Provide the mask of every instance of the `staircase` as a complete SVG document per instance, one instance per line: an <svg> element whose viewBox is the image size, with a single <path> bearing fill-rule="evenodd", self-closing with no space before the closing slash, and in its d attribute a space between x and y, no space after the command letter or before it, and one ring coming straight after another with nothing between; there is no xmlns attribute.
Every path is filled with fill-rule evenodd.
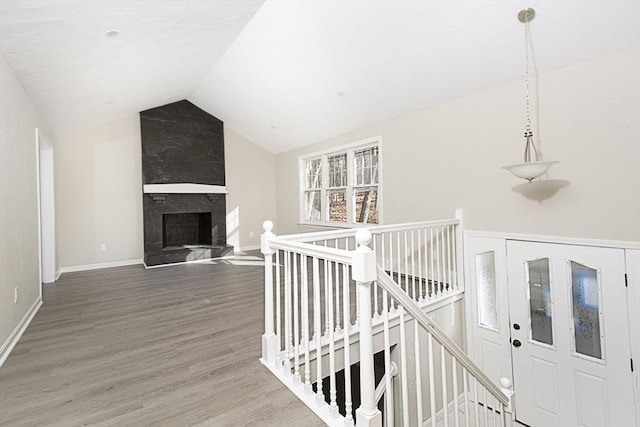
<svg viewBox="0 0 640 427"><path fill-rule="evenodd" d="M451 314L453 324L461 331L460 310L463 296L462 233L460 217L455 219L396 225L281 236L273 234L273 223L265 221L261 247L265 258L265 332L262 338L262 363L329 426L509 426L512 422L511 402L514 395L507 380L499 388L474 364L460 347L431 317L440 313Z"/></svg>

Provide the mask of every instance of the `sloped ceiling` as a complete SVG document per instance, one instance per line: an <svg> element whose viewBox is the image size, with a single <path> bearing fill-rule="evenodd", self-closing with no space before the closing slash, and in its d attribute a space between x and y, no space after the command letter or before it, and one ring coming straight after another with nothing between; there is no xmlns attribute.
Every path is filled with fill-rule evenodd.
<svg viewBox="0 0 640 427"><path fill-rule="evenodd" d="M0 52L56 130L84 126L185 98L197 104L255 142L276 153L321 140L363 126L522 78L524 54L523 25L516 20L517 11L525 7L535 7L537 15L531 26L535 71L544 72L620 49L640 44L640 2L632 0L484 1L291 1L125 0L0 0ZM115 38L104 36L112 28L120 32Z"/></svg>
<svg viewBox="0 0 640 427"><path fill-rule="evenodd" d="M249 0L237 1L229 0L0 0L0 52L55 131L67 130L109 120L186 98L205 77L264 2ZM109 38L107 32L116 30L120 34Z"/></svg>

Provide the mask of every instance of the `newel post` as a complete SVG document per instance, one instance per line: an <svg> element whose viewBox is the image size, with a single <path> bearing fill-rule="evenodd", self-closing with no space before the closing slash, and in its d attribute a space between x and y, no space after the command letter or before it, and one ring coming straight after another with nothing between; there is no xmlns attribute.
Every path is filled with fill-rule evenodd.
<svg viewBox="0 0 640 427"><path fill-rule="evenodd" d="M261 251L264 256L265 278L265 292L264 296L265 300L264 321L264 333L262 337L262 359L266 362L275 363L277 350L277 337L274 333L274 302L273 291L274 287L273 278L273 254L276 252L269 246L269 239L276 236L272 233L273 223L267 220L263 224L264 232L261 237Z"/></svg>
<svg viewBox="0 0 640 427"><path fill-rule="evenodd" d="M372 297L371 286L377 275L376 270L376 260L375 253L368 246L372 236L368 230L359 229L355 235L358 248L353 252L352 265L352 277L357 283L359 318L359 349L360 357L361 405L356 411L356 427L382 427L382 417L375 401L375 382L373 356L372 315L371 311Z"/></svg>
<svg viewBox="0 0 640 427"><path fill-rule="evenodd" d="M512 383L510 379L506 377L502 377L500 380L501 388L502 392L509 398L509 404L504 409L504 423L505 427L513 427L515 418L514 413L514 408L515 392L511 389Z"/></svg>

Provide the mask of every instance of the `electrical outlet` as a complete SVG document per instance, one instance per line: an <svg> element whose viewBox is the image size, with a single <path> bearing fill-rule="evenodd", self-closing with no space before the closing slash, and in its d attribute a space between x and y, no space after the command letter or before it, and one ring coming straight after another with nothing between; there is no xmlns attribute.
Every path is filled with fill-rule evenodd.
<svg viewBox="0 0 640 427"><path fill-rule="evenodd" d="M249 237L252 237L250 238L254 237L255 233L252 231L249 232Z"/></svg>
<svg viewBox="0 0 640 427"><path fill-rule="evenodd" d="M105 252L106 250L106 243L100 243L99 246L99 251L101 252Z"/></svg>
<svg viewBox="0 0 640 427"><path fill-rule="evenodd" d="M20 288L16 287L14 289L14 303L17 304L19 300L19 289Z"/></svg>

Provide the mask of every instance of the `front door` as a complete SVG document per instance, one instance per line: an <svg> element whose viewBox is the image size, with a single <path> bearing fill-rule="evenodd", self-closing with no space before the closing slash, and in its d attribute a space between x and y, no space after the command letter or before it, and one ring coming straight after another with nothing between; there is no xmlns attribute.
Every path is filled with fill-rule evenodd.
<svg viewBox="0 0 640 427"><path fill-rule="evenodd" d="M636 426L631 368L628 317L626 307L627 297L624 278L625 268L624 249L615 249L513 241L507 241L507 264L509 288L509 304L514 386L516 393L516 419L531 427L568 427L572 426L615 427L631 427Z"/></svg>

